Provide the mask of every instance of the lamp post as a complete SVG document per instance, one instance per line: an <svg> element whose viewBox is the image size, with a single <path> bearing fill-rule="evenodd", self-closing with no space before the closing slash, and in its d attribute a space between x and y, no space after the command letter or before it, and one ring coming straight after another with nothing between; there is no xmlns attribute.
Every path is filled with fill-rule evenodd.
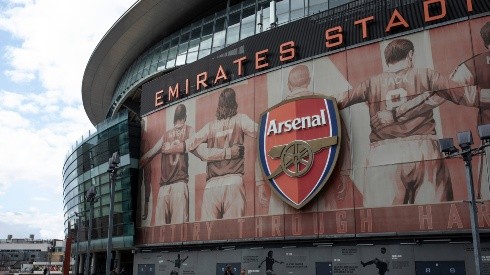
<svg viewBox="0 0 490 275"><path fill-rule="evenodd" d="M75 212L75 216L78 218L77 221L77 232L76 241L77 239L76 248L76 255L75 268L73 268L75 275L78 275L79 273L80 255L79 246L80 238L79 233L80 235L80 230L82 213Z"/></svg>
<svg viewBox="0 0 490 275"><path fill-rule="evenodd" d="M89 272L90 264L90 253L91 241L92 227L93 213L94 203L98 200L97 196L96 198L97 192L94 186L91 186L87 192L86 191L86 196L85 198L87 202L89 202L90 206L89 219L89 226L87 240L87 247L85 263L85 270L84 274L86 275L90 275L90 270Z"/></svg>
<svg viewBox="0 0 490 275"><path fill-rule="evenodd" d="M114 152L112 156L110 157L108 162L109 166L107 171L110 173L110 206L108 236L107 252L106 259L106 274L110 274L112 258L112 243L113 223L114 201L115 186L118 167L120 161L119 152Z"/></svg>
<svg viewBox="0 0 490 275"><path fill-rule="evenodd" d="M476 203L474 189L472 170L472 165L471 161L473 156L485 154L485 147L490 146L490 124L478 126L478 130L481 141L481 146L472 149L473 139L470 131L458 132L457 136L460 149L457 149L454 145L452 138L445 138L439 140L440 147L446 158L452 158L461 156L465 164L466 172L467 189L470 206L470 220L471 224L476 274L481 274L481 269L482 263L481 256L480 239Z"/></svg>

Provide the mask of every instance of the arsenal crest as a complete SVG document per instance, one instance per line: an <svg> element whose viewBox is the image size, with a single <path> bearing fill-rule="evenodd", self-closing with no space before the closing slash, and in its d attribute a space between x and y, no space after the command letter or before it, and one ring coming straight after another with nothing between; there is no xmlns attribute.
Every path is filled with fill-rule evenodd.
<svg viewBox="0 0 490 275"><path fill-rule="evenodd" d="M286 101L272 107L261 115L258 142L259 158L265 177L279 196L286 202L297 209L303 207L320 191L327 182L336 162L340 147L340 137L341 133L339 112L334 98L321 96L308 96Z"/></svg>

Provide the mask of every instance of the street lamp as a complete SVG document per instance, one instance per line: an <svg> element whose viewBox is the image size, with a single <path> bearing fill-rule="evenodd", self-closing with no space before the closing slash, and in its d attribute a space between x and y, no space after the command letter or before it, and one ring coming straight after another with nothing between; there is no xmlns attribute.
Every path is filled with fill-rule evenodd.
<svg viewBox="0 0 490 275"><path fill-rule="evenodd" d="M460 149L455 147L452 138L445 138L439 140L440 147L446 158L452 158L461 156L465 163L466 173L467 189L470 206L470 217L472 232L476 274L481 274L481 268L482 264L481 255L480 240L476 205L472 172L472 166L471 161L473 156L485 154L485 147L490 146L490 124L478 126L478 131L481 141L481 146L472 149L473 141L472 133L470 131L458 132L457 136Z"/></svg>
<svg viewBox="0 0 490 275"><path fill-rule="evenodd" d="M86 202L89 202L90 206L89 228L88 230L86 258L85 261L85 275L90 275L90 270L89 272L90 265L89 260L90 262L90 253L91 241L92 227L93 213L94 203L98 200L97 196L96 198L97 192L94 186L93 187L92 185L86 193Z"/></svg>
<svg viewBox="0 0 490 275"><path fill-rule="evenodd" d="M106 274L110 274L112 258L112 243L113 223L114 201L115 186L118 167L120 160L119 153L115 151L111 157L110 157L108 162L109 166L107 171L110 173L110 210L109 217L108 240L107 249L106 262Z"/></svg>
<svg viewBox="0 0 490 275"><path fill-rule="evenodd" d="M79 233L80 235L81 217L84 215L81 213L75 212L75 216L79 219L77 219L77 224L76 228L77 232L76 241L77 239L76 248L76 255L75 268L73 268L75 275L78 275L79 273L80 255L79 246L80 238Z"/></svg>

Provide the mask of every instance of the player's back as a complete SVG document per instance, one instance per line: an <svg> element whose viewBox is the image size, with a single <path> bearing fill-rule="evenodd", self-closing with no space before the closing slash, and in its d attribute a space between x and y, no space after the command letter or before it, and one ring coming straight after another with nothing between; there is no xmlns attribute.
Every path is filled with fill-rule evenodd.
<svg viewBox="0 0 490 275"><path fill-rule="evenodd" d="M244 139L244 134L241 117L244 115L238 114L230 118L217 120L209 124L209 134L207 142L208 148L230 148L234 145L243 145ZM229 174L244 174L244 162L243 158L227 160L213 161L208 162L207 167L207 178Z"/></svg>
<svg viewBox="0 0 490 275"><path fill-rule="evenodd" d="M172 183L178 181L188 181L188 153L176 153L174 154L162 154L161 166L162 168L161 182L160 184L164 185ZM174 128L166 132L164 138L164 142L171 144L176 141L183 142L190 137L188 136L192 130L191 126L185 125L181 128Z"/></svg>
<svg viewBox="0 0 490 275"><path fill-rule="evenodd" d="M385 72L377 76L372 78L365 84L368 88L367 94L370 116L371 118L380 111L388 110L391 111L413 98L425 92L447 87L447 83L438 83L442 80L437 72L427 68L407 68L394 72ZM372 131L370 136L371 142L415 135L431 135L435 134L435 123L432 110L402 122L395 122L390 125L377 128L372 127Z"/></svg>

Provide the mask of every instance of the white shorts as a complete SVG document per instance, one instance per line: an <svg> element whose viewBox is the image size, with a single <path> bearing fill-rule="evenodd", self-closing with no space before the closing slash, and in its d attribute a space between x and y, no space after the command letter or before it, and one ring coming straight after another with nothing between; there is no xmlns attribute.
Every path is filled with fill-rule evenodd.
<svg viewBox="0 0 490 275"><path fill-rule="evenodd" d="M181 223L188 222L189 218L189 194L187 182L179 181L174 183L162 186L160 186L158 195L158 199L156 208L155 213L155 225L157 226L167 224L176 224Z"/></svg>
<svg viewBox="0 0 490 275"><path fill-rule="evenodd" d="M453 198L450 176L439 148L438 142L435 136L414 136L381 141L371 144L365 168L364 201L364 207L380 207L405 204L422 204L435 203L452 200Z"/></svg>
<svg viewBox="0 0 490 275"><path fill-rule="evenodd" d="M203 196L201 219L203 221L219 219L230 219L242 217L245 215L245 188L243 182L243 175L239 174L230 174L222 176L214 177L207 181Z"/></svg>

